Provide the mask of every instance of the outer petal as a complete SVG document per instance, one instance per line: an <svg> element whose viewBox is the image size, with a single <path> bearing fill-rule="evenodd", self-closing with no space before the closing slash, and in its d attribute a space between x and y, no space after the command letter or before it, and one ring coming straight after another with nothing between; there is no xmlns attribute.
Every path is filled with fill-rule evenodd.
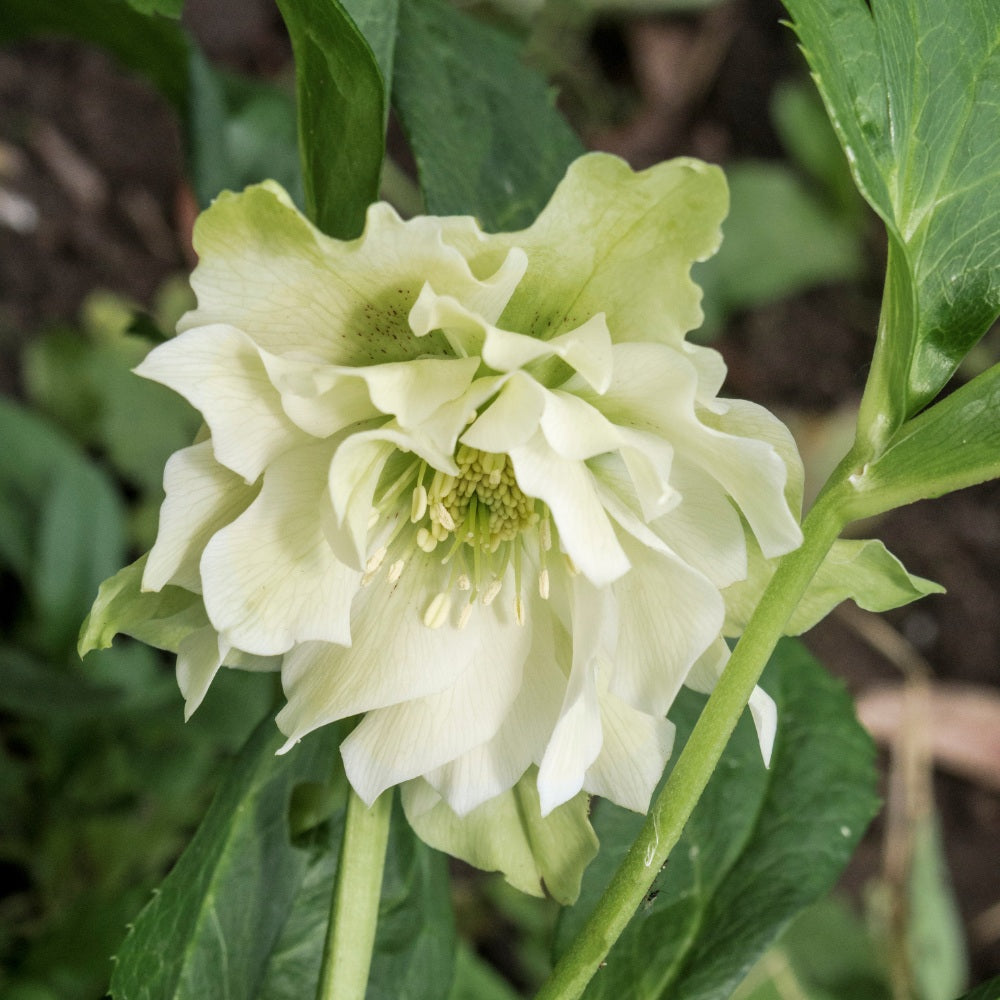
<svg viewBox="0 0 1000 1000"><path fill-rule="evenodd" d="M717 248L721 239L720 224L728 208L728 195L722 170L695 160L677 159L635 174L624 161L605 154L592 154L576 160L537 220L529 229L505 236L511 245L525 248L530 266L501 319L503 325L545 340L574 327L600 312L606 313L608 327L616 342L645 340L679 344L685 332L701 324L700 290L688 276L692 262L708 258Z"/></svg>
<svg viewBox="0 0 1000 1000"><path fill-rule="evenodd" d="M313 439L292 422L282 408L280 396L272 384L259 352L252 340L236 328L221 323L189 331L155 348L135 370L139 374L176 390L202 413L212 433L213 450L219 462L241 475L248 483L256 481L266 466L280 454Z"/></svg>
<svg viewBox="0 0 1000 1000"><path fill-rule="evenodd" d="M500 870L511 885L526 893L540 897L547 893L564 905L572 904L578 898L583 871L597 853L598 842L588 821L589 796L580 795L543 817L540 811L534 773L531 769L513 789L490 800L464 817L458 817L424 781L414 781L403 786L402 799L408 820L420 838L433 847L447 852L485 870Z"/></svg>
<svg viewBox="0 0 1000 1000"><path fill-rule="evenodd" d="M272 463L265 474L261 493L240 518L213 535L200 562L205 604L211 622L231 645L262 656L287 652L295 643L315 639L344 644L350 643L350 607L361 575L336 559L322 532L320 511L329 503L325 488L332 446L326 442L296 449Z"/></svg>
<svg viewBox="0 0 1000 1000"><path fill-rule="evenodd" d="M215 532L242 514L259 492L255 487L248 487L241 478L214 460L212 441L205 441L174 453L167 463L164 475L165 500L161 508L158 536L147 560L142 582L143 590L158 591L168 584L173 584L201 594L199 562L206 544Z"/></svg>
<svg viewBox="0 0 1000 1000"><path fill-rule="evenodd" d="M491 243L471 218L419 217L404 223L388 204L380 203L369 208L365 232L357 241L343 242L325 237L297 211L286 193L272 181L236 194L225 192L197 220L193 242L201 260L191 279L200 305L181 320L181 330L224 321L244 330L258 345L276 354L299 350L335 364L358 365L404 360L428 353L447 353L444 338L414 339L405 319L424 281L432 280L442 293L453 295L492 321L499 315L524 271L524 253ZM448 244L454 240L489 251L489 266L479 266L474 274L463 254Z"/></svg>

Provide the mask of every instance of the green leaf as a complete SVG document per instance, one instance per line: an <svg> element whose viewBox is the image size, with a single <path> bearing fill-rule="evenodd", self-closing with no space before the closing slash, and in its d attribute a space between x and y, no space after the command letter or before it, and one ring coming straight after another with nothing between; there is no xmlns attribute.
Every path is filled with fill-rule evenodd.
<svg viewBox="0 0 1000 1000"><path fill-rule="evenodd" d="M487 231L511 230L529 224L545 204L571 161L583 152L582 145L556 111L544 81L520 62L518 47L509 37L461 12L442 0L400 0L392 99L413 150L428 213L475 215Z"/></svg>
<svg viewBox="0 0 1000 1000"><path fill-rule="evenodd" d="M857 508L857 516L865 516L894 508L920 499L938 497L948 492L1000 477L1000 365L995 365L904 425L896 435L883 455L851 481L858 493L852 502Z"/></svg>
<svg viewBox="0 0 1000 1000"><path fill-rule="evenodd" d="M307 868L307 852L292 845L288 823L289 805L294 786L306 781L323 781L330 775L340 733L336 727L326 727L282 757L274 755L283 740L270 718L264 719L233 763L194 839L147 907L142 911L120 949L109 992L118 1000L201 1000L209 996L250 998L256 996L272 951L287 920Z"/></svg>
<svg viewBox="0 0 1000 1000"><path fill-rule="evenodd" d="M963 995L959 1000L1000 1000L1000 977L996 977L982 984L970 992Z"/></svg>
<svg viewBox="0 0 1000 1000"><path fill-rule="evenodd" d="M744 716L678 844L644 904L632 920L585 994L587 998L703 1000L728 998L750 966L798 911L827 892L846 862L877 807L872 744L855 719L849 698L798 643L787 639L780 644L761 684L777 702L778 731L770 770L764 769L753 727ZM602 851L584 875L580 903L562 913L557 933L556 950L561 953L589 914L644 819L602 801L593 813ZM686 739L705 701L685 690L671 711L680 740Z"/></svg>
<svg viewBox="0 0 1000 1000"><path fill-rule="evenodd" d="M367 206L377 199L385 138L384 131L386 95L378 65L367 42L338 0L277 0L291 38L296 65L299 147L304 177L307 215L327 234L343 239L352 239L361 233Z"/></svg>
<svg viewBox="0 0 1000 1000"><path fill-rule="evenodd" d="M936 0L834 0L784 0L861 192L887 223L895 261L887 290L887 316L877 349L871 383L889 432L929 402L1000 312L1000 187L996 163L1000 162L1000 104L995 97L1000 80L1000 25L993 0L951 0L944 18Z"/></svg>
<svg viewBox="0 0 1000 1000"><path fill-rule="evenodd" d="M0 561L10 566L22 579L41 627L36 638L41 648L55 652L71 646L80 621L100 582L120 565L125 552L124 509L113 484L72 443L44 421L10 403L0 400L0 488Z"/></svg>
<svg viewBox="0 0 1000 1000"><path fill-rule="evenodd" d="M455 932L449 892L446 857L425 847L414 835L397 804L391 825L376 936L366 1000L446 1000L451 982L455 947ZM273 953L256 1000L297 1000L315 993L326 934L331 895L344 823L344 805L340 802L327 826L322 843L315 844L300 892Z"/></svg>
<svg viewBox="0 0 1000 1000"><path fill-rule="evenodd" d="M297 149L294 102L289 95L276 87L216 71L198 50L192 47L189 59L190 88L186 119L191 176L200 205L205 208L222 189L240 190L247 185L271 178L282 184L298 204L303 204L305 197Z"/></svg>
<svg viewBox="0 0 1000 1000"><path fill-rule="evenodd" d="M373 54L382 77L384 94L390 94L397 32L398 10L398 0L382 0L377 4L373 4L366 0L343 0L342 4L367 42ZM388 117L388 100L384 111Z"/></svg>

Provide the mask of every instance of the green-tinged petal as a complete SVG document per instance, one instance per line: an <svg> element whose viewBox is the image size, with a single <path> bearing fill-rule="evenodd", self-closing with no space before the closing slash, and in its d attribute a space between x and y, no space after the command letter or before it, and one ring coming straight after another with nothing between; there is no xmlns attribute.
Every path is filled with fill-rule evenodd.
<svg viewBox="0 0 1000 1000"><path fill-rule="evenodd" d="M319 642L302 643L285 656L281 679L288 702L276 717L279 727L289 738L285 750L314 729L339 719L444 692L479 663L490 663L492 669L520 672L532 631L514 624L500 599L487 608L477 607L465 628L457 627L458 609L437 629L424 624L425 610L441 589L441 567L438 559L418 551L395 575L388 565L358 592L353 609L353 644L347 648Z"/></svg>
<svg viewBox="0 0 1000 1000"><path fill-rule="evenodd" d="M481 645L475 658L445 691L421 698L413 698L385 708L369 711L341 747L346 773L353 787L369 805L387 788L410 780L450 762L497 734L519 693L525 660L531 645L531 627L511 625L510 615L505 623L496 608L477 608L479 621L471 621L466 627L476 632ZM410 659L411 669L421 669Z"/></svg>
<svg viewBox="0 0 1000 1000"><path fill-rule="evenodd" d="M645 813L672 749L674 738L674 726L668 719L634 709L609 692L604 692L600 698L602 745L600 753L585 775L584 786L587 792L606 798L625 808Z"/></svg>
<svg viewBox="0 0 1000 1000"><path fill-rule="evenodd" d="M89 615L82 626L78 649L81 656L92 650L109 648L116 633L127 634L156 647L176 652L181 641L192 632L207 625L208 619L201 599L198 595L174 586L168 586L155 593L142 591L141 584L147 559L145 555L103 583Z"/></svg>
<svg viewBox="0 0 1000 1000"><path fill-rule="evenodd" d="M197 222L193 241L201 261L191 277L199 307L181 319L181 330L216 323L232 324L247 333L260 347L279 355L299 350L332 363L361 366L447 352L443 338L414 339L407 323L408 312L425 281L432 281L442 294L452 294L493 321L499 315L523 272L525 258L519 253L492 255L492 270L473 272L465 257L449 243L481 245L487 241L472 218L418 218L405 223L383 202L369 207L365 231L360 239L345 243L324 236L299 213L280 186L270 181L237 194L223 192Z"/></svg>
<svg viewBox="0 0 1000 1000"><path fill-rule="evenodd" d="M717 248L721 238L720 224L728 209L728 194L722 170L695 160L676 159L635 174L624 161L606 154L590 154L575 161L536 222L526 230L495 238L526 250L529 269L500 320L504 326L545 340L578 326L599 313L605 313L608 328L615 342L645 340L679 344L684 334L702 323L701 291L690 279L691 263L708 258Z"/></svg>
<svg viewBox="0 0 1000 1000"><path fill-rule="evenodd" d="M563 458L554 452L539 430L526 442L507 451L518 483L525 494L543 500L552 513L562 547L583 574L596 585L604 585L623 575L629 568L628 560L617 538L613 527L598 498L591 473L583 462Z"/></svg>
<svg viewBox="0 0 1000 1000"><path fill-rule="evenodd" d="M420 338L434 331L441 331L458 354L479 356L488 367L500 372L514 371L533 363L559 359L567 364L599 393L606 387L610 372L612 340L603 313L588 318L575 328L548 340L541 340L523 333L500 328L486 321L483 316L450 296L440 294L428 283L422 290L410 313L410 323L414 333Z"/></svg>
<svg viewBox="0 0 1000 1000"><path fill-rule="evenodd" d="M143 590L158 591L170 583L198 594L202 591L199 564L205 546L215 532L241 515L257 495L259 489L247 486L243 479L215 460L211 440L175 452L168 461L164 474L165 500L161 508L158 534L145 566L142 581Z"/></svg>
<svg viewBox="0 0 1000 1000"><path fill-rule="evenodd" d="M176 668L178 685L185 700L185 720L189 719L200 704L230 648L210 625L191 633L179 642Z"/></svg>
<svg viewBox="0 0 1000 1000"><path fill-rule="evenodd" d="M189 331L155 348L135 370L138 374L167 386L182 395L201 412L211 431L214 452L218 461L240 475L249 483L255 482L270 462L289 449L308 442L313 439L293 423L283 410L280 395L273 386L256 345L243 332L229 325L219 323Z"/></svg>
<svg viewBox="0 0 1000 1000"><path fill-rule="evenodd" d="M860 607L868 611L879 612L902 606L930 594L944 592L944 588L930 580L908 573L902 563L878 540L841 539L836 541L811 582L802 600L785 628L787 635L799 635L811 628L844 600L851 599ZM725 635L741 634L774 571L777 562L765 559L751 541L749 548L750 566L747 578L727 588L723 592L727 609Z"/></svg>
<svg viewBox="0 0 1000 1000"><path fill-rule="evenodd" d="M508 882L523 892L536 896L550 895L564 905L572 904L578 896L583 871L596 854L599 846L588 819L589 797L582 793L542 818L535 784L536 776L532 767L512 790L490 800L464 817L458 817L430 786L419 779L402 786L402 799L408 820L420 837L431 846L460 858L481 869L502 872Z"/></svg>
<svg viewBox="0 0 1000 1000"><path fill-rule="evenodd" d="M539 419L544 409L546 397L545 391L534 379L522 372L515 372L507 376L497 396L460 438L461 442L471 447L494 453L504 453L511 448L524 443L536 433Z"/></svg>
<svg viewBox="0 0 1000 1000"><path fill-rule="evenodd" d="M328 437L351 425L382 415L393 415L403 428L419 428L442 405L461 396L471 385L480 362L474 358L448 359L430 358L358 368L330 365L277 356L262 352L264 363L281 396L285 410L295 423L315 436Z"/></svg>
<svg viewBox="0 0 1000 1000"><path fill-rule="evenodd" d="M200 565L205 605L211 622L231 645L262 656L287 652L295 643L316 639L343 644L350 643L350 606L361 575L335 558L322 529L321 509L330 503L326 491L331 445L325 442L292 450L274 461L265 473L260 494L240 517L216 533L207 545Z"/></svg>

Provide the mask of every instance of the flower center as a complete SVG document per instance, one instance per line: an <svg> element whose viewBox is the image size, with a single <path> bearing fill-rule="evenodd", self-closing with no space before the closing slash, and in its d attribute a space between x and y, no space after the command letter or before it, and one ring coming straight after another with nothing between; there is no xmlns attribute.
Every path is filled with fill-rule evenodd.
<svg viewBox="0 0 1000 1000"><path fill-rule="evenodd" d="M489 606L503 589L510 568L513 572L515 621L523 623L522 571L524 550L537 565L539 594L548 598L549 578L546 562L552 543L550 515L543 503L521 492L509 457L461 445L455 457L458 475L441 472L418 460L411 463L379 499L377 511L396 518L396 529L370 560L363 584L372 578L386 557L388 548L407 524L416 525L415 544L425 553L441 552L445 586L433 598L422 617L425 625L435 629L450 620L455 590L465 595L465 605L458 615L458 627L466 625L477 602ZM405 558L397 558L389 567L390 579L398 578L405 564ZM400 516L399 503L410 487L410 517Z"/></svg>

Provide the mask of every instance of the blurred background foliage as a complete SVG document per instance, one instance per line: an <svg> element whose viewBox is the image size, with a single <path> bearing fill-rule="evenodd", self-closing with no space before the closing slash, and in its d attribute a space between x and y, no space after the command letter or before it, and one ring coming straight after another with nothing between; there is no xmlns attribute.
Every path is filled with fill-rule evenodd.
<svg viewBox="0 0 1000 1000"><path fill-rule="evenodd" d="M125 928L186 844L211 799L221 768L280 696L274 677L224 672L186 726L170 663L149 648L128 641L79 662L75 637L100 582L152 542L164 460L197 432L197 417L178 397L129 373L189 305L190 222L217 191L274 176L302 203L289 46L273 4L188 0L183 22L144 13L179 14L177 0L0 0L0 376L0 593L0 994L7 1000L90 1000L103 994ZM795 427L814 480L839 458L845 423L840 405L863 385L884 259L881 232L855 191L843 156L776 4L766 0L500 0L471 10L510 36L553 84L561 107L587 146L619 152L638 168L670 155L697 155L726 164L733 198L722 251L696 271L705 292L706 325L693 336L719 345L730 365L732 391L778 407ZM1000 883L972 874L980 886L954 901L928 777L937 750L925 747L921 767L887 786L886 795L908 822L879 824L848 884L853 902L828 901L804 913L751 973L739 1000L898 1000L901 976L919 1000L952 1000L964 983L970 941L978 977L1000 971ZM499 880L455 868L454 900L467 948L454 998L506 998L531 991L547 974L558 907L519 895ZM1000 804L984 773L996 767L995 755L971 764L960 752L956 769L977 791L964 797L948 786L944 827L978 823L994 863ZM393 120L381 193L406 213L420 208L411 150ZM958 649L941 620L919 610L897 618L903 640L939 662ZM996 532L978 527L941 543L937 556L978 538L972 566L995 565ZM914 735L905 713L879 731L887 744ZM971 375L997 359L995 335L967 363ZM842 673L854 692L864 695L863 664ZM851 625L852 640L872 658L865 627ZM996 627L978 659L995 666ZM880 673L899 689L899 654ZM911 568L941 578L936 565L917 556ZM966 520L973 523L997 496L989 492ZM117 120L120 95L138 107ZM818 639L821 656L843 638ZM960 680L984 681L975 665ZM810 370L823 351L825 370Z"/></svg>

